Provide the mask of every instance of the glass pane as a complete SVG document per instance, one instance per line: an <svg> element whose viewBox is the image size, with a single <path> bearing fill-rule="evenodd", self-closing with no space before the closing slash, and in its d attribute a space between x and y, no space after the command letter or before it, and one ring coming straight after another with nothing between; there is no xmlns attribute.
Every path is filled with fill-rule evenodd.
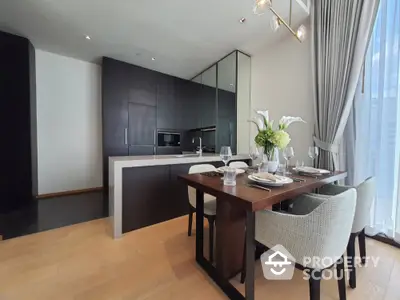
<svg viewBox="0 0 400 300"><path fill-rule="evenodd" d="M217 83L218 87L217 124L217 149L219 149L223 146L230 146L235 155L237 152L237 146L236 119L236 67L237 53L236 51L219 62L218 63L218 73L217 77L218 79Z"/></svg>

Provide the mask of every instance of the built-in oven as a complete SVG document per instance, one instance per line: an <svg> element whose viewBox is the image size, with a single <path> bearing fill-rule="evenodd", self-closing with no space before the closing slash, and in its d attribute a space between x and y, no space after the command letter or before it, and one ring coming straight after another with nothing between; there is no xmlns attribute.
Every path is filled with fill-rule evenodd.
<svg viewBox="0 0 400 300"><path fill-rule="evenodd" d="M181 143L181 139L180 141L181 136L179 132L163 131L158 131L158 147L180 147Z"/></svg>

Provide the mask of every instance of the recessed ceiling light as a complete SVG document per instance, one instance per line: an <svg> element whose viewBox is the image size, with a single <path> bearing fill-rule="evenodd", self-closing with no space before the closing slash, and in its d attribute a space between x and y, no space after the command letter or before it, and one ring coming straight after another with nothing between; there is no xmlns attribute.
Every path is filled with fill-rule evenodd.
<svg viewBox="0 0 400 300"><path fill-rule="evenodd" d="M151 60L154 61L157 59L154 57L152 57Z"/></svg>
<svg viewBox="0 0 400 300"><path fill-rule="evenodd" d="M244 22L245 24L246 18L243 17L239 19L239 22L243 24Z"/></svg>
<svg viewBox="0 0 400 300"><path fill-rule="evenodd" d="M86 35L85 37L87 40L91 40L90 36Z"/></svg>

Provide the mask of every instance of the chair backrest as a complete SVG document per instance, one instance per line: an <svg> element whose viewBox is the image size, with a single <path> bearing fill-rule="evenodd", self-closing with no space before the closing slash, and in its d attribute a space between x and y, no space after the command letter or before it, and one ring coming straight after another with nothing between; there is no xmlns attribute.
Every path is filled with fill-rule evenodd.
<svg viewBox="0 0 400 300"><path fill-rule="evenodd" d="M356 189L350 187L349 189L339 194L331 196L314 210L309 215L311 222L308 227L303 230L307 231L308 238L307 245L311 248L307 250L308 254L313 257L338 259L345 253L352 228L355 212L357 197ZM327 262L321 261L321 265L311 266L315 268L327 268L329 260L325 261Z"/></svg>
<svg viewBox="0 0 400 300"><path fill-rule="evenodd" d="M240 168L247 168L249 167L247 163L242 161L232 161L234 162L230 162L229 165L231 167L239 169Z"/></svg>
<svg viewBox="0 0 400 300"><path fill-rule="evenodd" d="M216 171L216 167L210 164L198 164L200 165L195 165L191 166L188 173L191 174L207 172ZM192 205L195 209L196 207L196 191L194 188L190 187L188 187L188 196L190 205Z"/></svg>
<svg viewBox="0 0 400 300"><path fill-rule="evenodd" d="M357 193L357 199L356 210L352 230L353 233L357 233L363 230L369 224L371 207L376 193L376 185L374 177L370 177L358 186L356 187Z"/></svg>

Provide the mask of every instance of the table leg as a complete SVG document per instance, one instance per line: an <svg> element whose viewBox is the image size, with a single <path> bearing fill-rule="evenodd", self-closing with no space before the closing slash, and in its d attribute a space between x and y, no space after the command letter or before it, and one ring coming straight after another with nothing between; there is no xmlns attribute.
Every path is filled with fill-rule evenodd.
<svg viewBox="0 0 400 300"><path fill-rule="evenodd" d="M198 189L196 192L196 261L200 266L214 281L230 299L235 300L243 300L245 299L241 293L230 283L228 279L222 276L217 270L209 261L205 259L203 251L204 241L203 243L204 223L204 193ZM253 298L247 298L249 299L254 300L254 296ZM254 256L253 258L253 265L254 263ZM254 271L254 265L253 267L253 273Z"/></svg>
<svg viewBox="0 0 400 300"><path fill-rule="evenodd" d="M225 279L229 279L241 272L243 267L243 254L245 238L245 219L246 215L244 210L230 204L229 202L219 198L217 201L216 228L216 268L220 276Z"/></svg>
<svg viewBox="0 0 400 300"><path fill-rule="evenodd" d="M199 260L204 258L203 252L204 250L204 241L203 237L204 233L204 194L201 190L196 190L196 261L200 261Z"/></svg>
<svg viewBox="0 0 400 300"><path fill-rule="evenodd" d="M249 300L254 300L254 279L255 257L255 213L251 211L246 211L246 269L245 292L245 298Z"/></svg>

